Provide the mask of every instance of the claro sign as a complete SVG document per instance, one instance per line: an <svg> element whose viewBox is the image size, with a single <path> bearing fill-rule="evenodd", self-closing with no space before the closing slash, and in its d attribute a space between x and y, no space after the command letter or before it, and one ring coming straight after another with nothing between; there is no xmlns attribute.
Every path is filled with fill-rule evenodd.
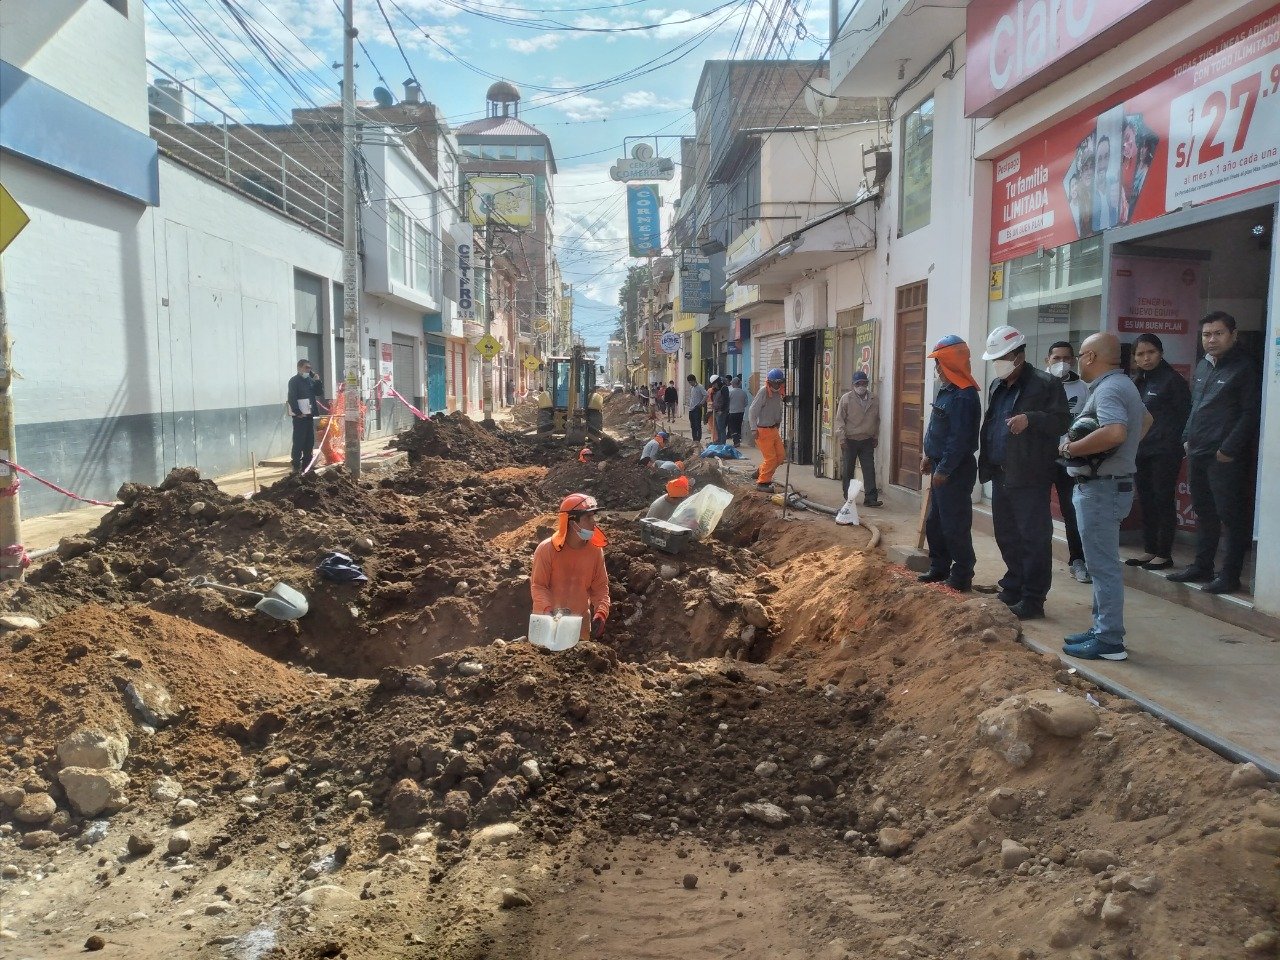
<svg viewBox="0 0 1280 960"><path fill-rule="evenodd" d="M1136 34L1178 6L1177 0L972 0L967 9L967 60L965 100L966 116L991 117L1084 63L1102 51Z"/></svg>

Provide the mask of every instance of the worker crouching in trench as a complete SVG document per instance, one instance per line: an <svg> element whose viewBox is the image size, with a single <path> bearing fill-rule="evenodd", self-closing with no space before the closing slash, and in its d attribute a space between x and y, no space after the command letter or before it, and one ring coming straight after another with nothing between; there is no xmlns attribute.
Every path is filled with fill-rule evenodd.
<svg viewBox="0 0 1280 960"><path fill-rule="evenodd" d="M540 543L534 553L530 583L533 613L549 615L559 612L583 618L582 638L602 639L610 607L610 586L603 550L608 541L596 523L598 504L592 496L575 492L565 498L559 506L556 532Z"/></svg>

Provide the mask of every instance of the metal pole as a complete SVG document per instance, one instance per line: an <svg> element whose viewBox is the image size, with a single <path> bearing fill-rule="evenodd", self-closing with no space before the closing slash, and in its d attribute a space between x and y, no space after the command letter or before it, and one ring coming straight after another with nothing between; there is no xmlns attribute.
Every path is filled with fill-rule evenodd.
<svg viewBox="0 0 1280 960"><path fill-rule="evenodd" d="M485 307L484 332L486 337L491 335L493 319L493 300L495 292L492 280L492 219L491 212L492 200L486 203L485 236ZM491 357L482 357L482 375L484 422L489 423L493 422L493 366Z"/></svg>
<svg viewBox="0 0 1280 960"><path fill-rule="evenodd" d="M13 401L12 394L12 357L3 287L3 271L0 267L0 456L17 463ZM12 496L0 496L0 547L22 544L19 497L15 489ZM6 555L0 556L0 580L19 580L23 578L21 556ZM5 486L16 485L19 479L16 473L6 469L9 481Z"/></svg>
<svg viewBox="0 0 1280 960"><path fill-rule="evenodd" d="M357 32L353 24L353 0L344 0L343 61L342 105L343 109L343 243L345 400L344 415L344 449L347 471L354 477L359 477L361 450L359 431L360 365L360 338L358 289L356 159L356 134L354 72L354 43Z"/></svg>

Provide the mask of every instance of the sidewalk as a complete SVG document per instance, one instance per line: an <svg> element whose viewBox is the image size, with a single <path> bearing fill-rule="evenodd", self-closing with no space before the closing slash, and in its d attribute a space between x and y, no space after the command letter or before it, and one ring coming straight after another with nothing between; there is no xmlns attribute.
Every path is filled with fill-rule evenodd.
<svg viewBox="0 0 1280 960"><path fill-rule="evenodd" d="M1129 698L1189 736L1236 760L1251 760L1273 777L1280 777L1280 643L1141 590L1126 590L1125 618L1130 659L1122 662L1062 660L1098 685ZM1091 586L1074 582L1064 562L1055 559L1053 586L1046 605L1047 619L1024 624L1024 642L1048 656L1059 656L1064 634L1087 628L1091 614ZM891 557L914 553L919 520L920 496L911 490L881 485L882 508L862 510L862 516L881 530L882 546ZM790 485L805 498L834 507L843 502L839 481L814 476L812 466L791 466ZM978 559L975 582L994 584L1005 572L994 538L975 529L974 544ZM760 462L760 453L753 447L743 447L742 469ZM690 434L687 421L666 428L686 437ZM774 478L781 487L782 468Z"/></svg>

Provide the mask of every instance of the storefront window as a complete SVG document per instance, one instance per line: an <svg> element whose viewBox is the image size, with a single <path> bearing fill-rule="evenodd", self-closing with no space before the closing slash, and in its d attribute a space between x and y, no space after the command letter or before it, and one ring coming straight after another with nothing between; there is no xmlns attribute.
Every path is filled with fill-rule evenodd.
<svg viewBox="0 0 1280 960"><path fill-rule="evenodd" d="M903 136L899 233L904 235L929 224L931 213L932 157L934 114L934 101L931 96L903 119Z"/></svg>
<svg viewBox="0 0 1280 960"><path fill-rule="evenodd" d="M1027 336L1027 361L1041 367L1050 347L1056 341L1067 340L1077 352L1084 338L1101 330L1102 254L1100 237L1091 237L1004 263L1003 296L989 304L988 331L1005 324L1014 326Z"/></svg>

